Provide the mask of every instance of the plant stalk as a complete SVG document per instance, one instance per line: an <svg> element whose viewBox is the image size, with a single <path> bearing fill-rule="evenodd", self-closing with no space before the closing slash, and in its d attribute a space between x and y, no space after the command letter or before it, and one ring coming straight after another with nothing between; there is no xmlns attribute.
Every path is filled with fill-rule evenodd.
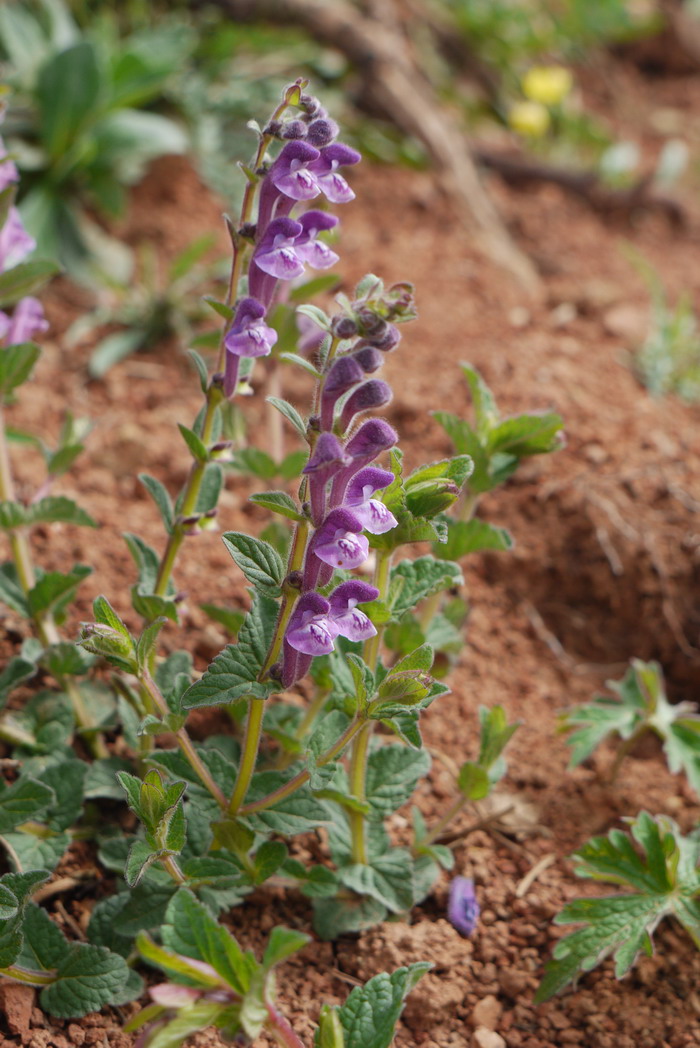
<svg viewBox="0 0 700 1048"><path fill-rule="evenodd" d="M265 700L250 697L249 702L249 707L242 753L235 786L228 807L229 813L233 815L237 814L246 796L255 768L262 731L265 706Z"/></svg>

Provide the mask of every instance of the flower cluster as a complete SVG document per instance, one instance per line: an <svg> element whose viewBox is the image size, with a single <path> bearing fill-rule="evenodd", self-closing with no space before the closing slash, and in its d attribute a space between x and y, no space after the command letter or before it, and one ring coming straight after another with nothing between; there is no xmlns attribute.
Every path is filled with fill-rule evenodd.
<svg viewBox="0 0 700 1048"><path fill-rule="evenodd" d="M338 129L314 96L302 95L300 101L301 116L284 121L273 121L265 129L265 135L286 141L276 159L261 172L257 225L246 231L252 238L254 246L248 274L248 296L238 302L224 341L226 352L224 390L228 397L233 397L237 385L241 358L252 358L269 354L277 339L277 332L265 322L275 298L280 282L294 280L302 275L306 266L316 269L326 269L338 262L338 255L318 236L338 225L337 217L319 209L306 210L295 219L291 214L295 208L321 196L334 205L353 200L354 194L338 168L359 162L360 154L350 147L335 141Z"/></svg>
<svg viewBox="0 0 700 1048"><path fill-rule="evenodd" d="M374 586L355 580L342 582L326 597L323 593L337 571L357 569L369 555L369 542L365 532L378 536L397 526L397 520L384 503L374 496L394 482L394 473L373 464L378 456L395 445L398 437L391 425L381 418L362 418L367 412L384 407L393 396L388 383L370 376L382 366L385 352L397 346L401 336L394 322L413 315L411 289L406 285L396 285L385 292L379 281L371 277L361 284L354 302L340 298L345 309L329 321L330 346L325 357L318 398L318 413L309 420L312 450L305 469L307 508L313 531L306 550L300 582L300 594L286 630L281 678L287 688L306 674L313 656L330 653L338 636L361 642L377 633L371 621L356 605L375 600L380 593Z"/></svg>
<svg viewBox="0 0 700 1048"><path fill-rule="evenodd" d="M31 296L24 296L16 305L11 316L0 310L0 341L5 346L17 345L31 340L36 333L46 330L48 326L41 304L38 299ZM4 273L23 262L35 250L36 242L25 229L18 209L12 204L7 211L4 223L0 229L0 273ZM8 193L12 196L14 192L13 187L20 179L16 166L8 154L2 139L0 137L0 194Z"/></svg>

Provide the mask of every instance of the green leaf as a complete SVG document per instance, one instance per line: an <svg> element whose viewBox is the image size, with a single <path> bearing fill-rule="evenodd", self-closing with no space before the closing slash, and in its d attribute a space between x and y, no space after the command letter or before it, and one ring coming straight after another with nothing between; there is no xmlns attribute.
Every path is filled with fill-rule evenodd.
<svg viewBox="0 0 700 1048"><path fill-rule="evenodd" d="M520 722L508 724L504 708L498 705L491 708L480 706L478 711L480 723L480 741L479 764L489 772L489 779L492 784L505 773L505 766L499 768L502 752L519 726ZM498 770L494 777L494 769Z"/></svg>
<svg viewBox="0 0 700 1048"><path fill-rule="evenodd" d="M9 661L4 669L0 674L0 706L4 706L10 693L20 684L24 681L32 677L37 671L37 664L27 660L20 656L15 656Z"/></svg>
<svg viewBox="0 0 700 1048"><path fill-rule="evenodd" d="M445 430L453 445L456 452L468 455L474 464L474 470L470 478L469 487L473 492L482 492L490 490L494 485L489 471L490 461L485 444L485 438L482 440L470 424L465 420L456 415L446 412L438 411L433 413L434 417Z"/></svg>
<svg viewBox="0 0 700 1048"><path fill-rule="evenodd" d="M0 600L22 617L29 618L29 611L23 591L18 579L16 569L13 563L7 563L0 566ZM2 506L7 504L0 503L0 514L2 511Z"/></svg>
<svg viewBox="0 0 700 1048"><path fill-rule="evenodd" d="M5 834L43 810L54 800L54 794L52 789L35 779L23 775L14 783L0 792L0 834Z"/></svg>
<svg viewBox="0 0 700 1048"><path fill-rule="evenodd" d="M267 945L264 952L262 964L264 970L268 971L300 950L311 941L311 937L305 933L279 926L275 926L272 931Z"/></svg>
<svg viewBox="0 0 700 1048"><path fill-rule="evenodd" d="M249 987L251 978L258 966L252 954L243 952L235 939L226 928L215 920L204 905L200 903L188 889L181 888L177 891L168 907L166 918L162 931L164 945L171 950L190 958L206 962L231 986L239 993L245 994Z"/></svg>
<svg viewBox="0 0 700 1048"><path fill-rule="evenodd" d="M240 449L234 453L231 464L233 468L240 472L250 474L265 480L271 480L278 472L277 465L270 455L254 446Z"/></svg>
<svg viewBox="0 0 700 1048"><path fill-rule="evenodd" d="M304 521L303 515L299 510L297 504L286 492L280 491L269 491L271 492L258 493L254 494L249 497L249 501L261 507L286 517L295 521Z"/></svg>
<svg viewBox="0 0 700 1048"><path fill-rule="evenodd" d="M330 822L329 812L322 802L316 799L308 787L301 787L290 796L280 801L272 807L245 818L247 822L256 832L267 833L271 832L286 836L307 832ZM288 780L289 775L273 771L264 771L253 776L246 801L251 803L261 799L280 787Z"/></svg>
<svg viewBox="0 0 700 1048"><path fill-rule="evenodd" d="M199 353L192 348L187 351L194 364L200 380L200 387L202 392L206 394L208 388L209 380L208 369L206 363Z"/></svg>
<svg viewBox="0 0 700 1048"><path fill-rule="evenodd" d="M84 761L73 759L66 759L57 764L50 765L38 774L37 779L51 790L53 795L46 807L42 818L52 829L65 830L78 819L82 811L84 781L88 766Z"/></svg>
<svg viewBox="0 0 700 1048"><path fill-rule="evenodd" d="M481 765L470 762L465 762L460 769L458 779L458 787L461 793L471 801L479 800L485 798L490 791L491 785L487 771Z"/></svg>
<svg viewBox="0 0 700 1048"><path fill-rule="evenodd" d="M55 263L47 260L37 259L32 261L21 263L8 270L0 275L0 308L4 309L15 304L22 298L33 294L41 288L47 281L60 272L60 267Z"/></svg>
<svg viewBox="0 0 700 1048"><path fill-rule="evenodd" d="M468 362L460 365L463 374L467 381L471 394L477 426L477 430L480 436L487 435L498 421L499 415L495 399L492 392L476 368Z"/></svg>
<svg viewBox="0 0 700 1048"><path fill-rule="evenodd" d="M207 513L216 508L223 483L223 471L221 465L215 462L210 462L206 466L196 505L196 513Z"/></svg>
<svg viewBox="0 0 700 1048"><path fill-rule="evenodd" d="M593 837L575 854L577 875L635 888L634 893L575 900L565 906L555 920L559 923L576 923L584 926L557 943L536 996L538 1002L550 998L581 972L591 970L612 953L615 960L615 975L620 979L631 967L641 949L650 952L653 933L662 917L674 915L697 943L700 933L700 875L697 868L700 857L700 841L692 837L683 837L672 819L661 816L653 817L644 812L630 821L631 836L619 830L613 830L605 837ZM641 853L634 848L634 841L640 846Z"/></svg>
<svg viewBox="0 0 700 1048"><path fill-rule="evenodd" d="M174 520L174 513L171 499L167 490L163 484L155 478L144 473L140 473L138 477L153 499L159 511L168 534L172 531Z"/></svg>
<svg viewBox="0 0 700 1048"><path fill-rule="evenodd" d="M247 579L256 589L270 597L277 597L280 593L280 587L285 575L285 566L277 551L268 543L244 533L228 532L223 535L224 544L235 562Z"/></svg>
<svg viewBox="0 0 700 1048"><path fill-rule="evenodd" d="M183 708L188 709L227 703L245 694L261 700L279 689L279 685L270 682L260 683L258 678L263 666L276 624L278 607L276 602L270 598L256 594L251 608L240 630L237 644L228 646L210 665L200 680L188 690L183 698Z"/></svg>
<svg viewBox="0 0 700 1048"><path fill-rule="evenodd" d="M271 396L266 398L291 424L303 439L306 439L307 426L300 414L288 401L275 397ZM318 377L318 372L315 376Z"/></svg>
<svg viewBox="0 0 700 1048"><path fill-rule="evenodd" d="M138 665L142 670L148 667L151 656L154 653L159 633L165 623L166 619L162 617L157 619L146 627L139 638L136 647L136 654Z"/></svg>
<svg viewBox="0 0 700 1048"><path fill-rule="evenodd" d="M406 998L415 985L432 966L425 962L418 962L406 967L400 968L391 974L381 973L370 980L363 986L354 988L339 1013L345 1037L344 1048L390 1048L394 1037L394 1032Z"/></svg>
<svg viewBox="0 0 700 1048"><path fill-rule="evenodd" d="M265 841L258 849L254 858L254 872L252 876L254 884L261 884L270 877L274 875L289 855L286 845L280 841Z"/></svg>
<svg viewBox="0 0 700 1048"><path fill-rule="evenodd" d="M28 523L28 509L20 504L12 501L2 501L0 504L0 528L4 530L12 530L24 526Z"/></svg>
<svg viewBox="0 0 700 1048"><path fill-rule="evenodd" d="M8 898L7 891L13 896L16 911L13 917L0 919L0 967L7 967L17 961L23 946L22 926L31 896L36 889L49 878L49 872L43 868L23 873L5 873L0 880L7 905Z"/></svg>
<svg viewBox="0 0 700 1048"><path fill-rule="evenodd" d="M338 877L343 885L361 896L370 896L393 913L401 913L409 910L414 902L413 877L413 858L407 849L392 848L387 854L374 858L370 865L355 863L338 868Z"/></svg>
<svg viewBox="0 0 700 1048"><path fill-rule="evenodd" d="M135 887L141 880L148 868L160 859L161 853L153 850L147 842L142 840L137 840L132 843L129 851L124 872L124 878L130 887Z"/></svg>
<svg viewBox="0 0 700 1048"><path fill-rule="evenodd" d="M320 379L321 375L317 368L307 359L293 352L284 352L280 354L280 360L296 365L316 379ZM288 418L290 417L287 413L283 412Z"/></svg>
<svg viewBox="0 0 700 1048"><path fill-rule="evenodd" d="M424 777L429 771L431 763L429 754L424 750L414 750L398 745L391 744L377 747L370 753L367 764L366 789L366 798L371 807L372 818L380 820L385 818L410 799L420 778Z"/></svg>
<svg viewBox="0 0 700 1048"><path fill-rule="evenodd" d="M563 419L556 413L543 413L541 414L525 414L504 420L492 428L489 435L488 443L491 453L496 451L514 456L518 459L538 454L548 453L559 449L563 442Z"/></svg>
<svg viewBox="0 0 700 1048"><path fill-rule="evenodd" d="M49 572L43 575L26 596L31 616L39 616L48 612L53 612L59 623L63 621L63 612L66 605L72 600L76 590L81 581L92 573L92 568L77 563L69 574L58 572Z"/></svg>
<svg viewBox="0 0 700 1048"><path fill-rule="evenodd" d="M245 619L245 613L239 609L228 608L209 603L200 604L200 608L207 614L209 618L221 625L233 636L236 637Z"/></svg>
<svg viewBox="0 0 700 1048"><path fill-rule="evenodd" d="M223 302L217 300L211 296L203 296L203 301L207 303L217 314L227 321L232 319L234 314L234 310Z"/></svg>
<svg viewBox="0 0 700 1048"><path fill-rule="evenodd" d="M415 559L402 561L391 570L390 594L395 593L390 598L390 604L393 617L397 619L407 611L411 610L421 601L436 593L461 585L464 579L458 565L448 560L440 560L430 556L424 556Z"/></svg>
<svg viewBox="0 0 700 1048"><path fill-rule="evenodd" d="M97 527L96 523L85 511L80 508L71 500L63 496L52 496L41 499L27 508L27 523L31 524L43 522L57 522L68 523L82 526Z"/></svg>
<svg viewBox="0 0 700 1048"><path fill-rule="evenodd" d="M92 378L100 379L115 365L145 346L145 332L139 328L129 328L109 334L99 341L89 357L88 370Z"/></svg>
<svg viewBox="0 0 700 1048"><path fill-rule="evenodd" d="M6 395L10 393L28 379L34 366L40 355L40 348L34 343L29 342L5 347L0 355L0 393Z"/></svg>
<svg viewBox="0 0 700 1048"><path fill-rule="evenodd" d="M102 1007L119 999L131 972L123 958L105 948L83 943L73 943L56 968L55 982L40 993L40 1004L45 1011L58 1018L78 1018L91 1012L99 1011Z"/></svg>
<svg viewBox="0 0 700 1048"><path fill-rule="evenodd" d="M37 99L39 107L40 133L43 146L51 158L58 159L68 152L93 119L101 104L103 80L96 51L91 43L84 40L58 53L43 65L39 74L37 86Z"/></svg>
<svg viewBox="0 0 700 1048"><path fill-rule="evenodd" d="M450 559L458 560L470 553L484 550L503 551L510 551L513 547L513 541L508 531L477 519L466 521L455 520L449 519L447 523L448 529L447 542L440 545L440 552Z"/></svg>
<svg viewBox="0 0 700 1048"><path fill-rule="evenodd" d="M297 450L291 452L285 456L279 464L279 471L284 480L290 481L300 477L305 466L308 460L308 451L304 450Z"/></svg>
<svg viewBox="0 0 700 1048"><path fill-rule="evenodd" d="M192 430L178 422L178 427L185 442L195 460L202 463L207 462L209 455L208 449L199 436Z"/></svg>
<svg viewBox="0 0 700 1048"><path fill-rule="evenodd" d="M323 941L333 941L343 934L363 931L380 923L387 917L387 908L374 898L367 896L357 896L350 899L339 900L335 898L317 898L313 900L314 914L313 927Z"/></svg>

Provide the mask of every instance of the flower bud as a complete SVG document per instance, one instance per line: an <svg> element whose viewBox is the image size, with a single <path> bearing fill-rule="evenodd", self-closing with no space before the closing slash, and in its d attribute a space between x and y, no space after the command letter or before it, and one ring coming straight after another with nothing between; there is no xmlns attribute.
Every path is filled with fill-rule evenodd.
<svg viewBox="0 0 700 1048"><path fill-rule="evenodd" d="M331 327L332 334L337 338L343 340L354 337L357 333L357 324L353 318L343 314L339 314L332 318Z"/></svg>
<svg viewBox="0 0 700 1048"><path fill-rule="evenodd" d="M365 373L372 373L379 369L384 363L382 355L377 348L368 344L363 345L359 342L360 348L353 352L352 357L360 366Z"/></svg>
<svg viewBox="0 0 700 1048"><path fill-rule="evenodd" d="M341 431L345 432L358 413L382 407L390 402L393 394L389 385L382 380L372 379L359 386L350 396L343 407L340 422Z"/></svg>
<svg viewBox="0 0 700 1048"><path fill-rule="evenodd" d="M293 140L297 140L306 138L308 129L306 124L301 120L292 120L285 124L282 129L281 135L284 139ZM317 143L311 142L315 145Z"/></svg>
<svg viewBox="0 0 700 1048"><path fill-rule="evenodd" d="M305 113L311 117L316 117L324 110L320 102L316 97L306 93L300 95L299 106Z"/></svg>
<svg viewBox="0 0 700 1048"><path fill-rule="evenodd" d="M383 352L388 352L396 348L401 339L401 335L396 326L392 324L387 324L385 328L378 334L368 338L368 341L377 349Z"/></svg>
<svg viewBox="0 0 700 1048"><path fill-rule="evenodd" d="M279 137L281 135L283 128L283 123L277 119L269 122L263 129L263 134L275 137Z"/></svg>
<svg viewBox="0 0 700 1048"><path fill-rule="evenodd" d="M311 121L308 125L307 131L308 141L317 148L320 148L327 145L333 141L339 132L338 126L332 119L320 117Z"/></svg>

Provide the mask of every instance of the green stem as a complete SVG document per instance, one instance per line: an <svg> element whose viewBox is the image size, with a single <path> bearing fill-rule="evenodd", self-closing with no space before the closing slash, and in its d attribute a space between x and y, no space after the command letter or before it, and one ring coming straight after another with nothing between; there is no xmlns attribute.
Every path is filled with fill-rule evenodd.
<svg viewBox="0 0 700 1048"><path fill-rule="evenodd" d="M87 710L78 686L69 676L57 676L58 685L69 695L78 727L83 731L86 743L96 759L107 757L109 753L102 737L97 731ZM36 577L29 542L25 529L17 529L10 532L10 545L20 584L25 596L32 590L36 582ZM17 502L14 486L3 412L0 405L0 501ZM53 617L49 611L31 615L36 632L44 647L60 643L60 635Z"/></svg>
<svg viewBox="0 0 700 1048"><path fill-rule="evenodd" d="M439 820L435 824L426 837L419 843L423 845L429 845L439 838L449 824L463 809L467 804L469 800L466 796L460 795L450 806Z"/></svg>
<svg viewBox="0 0 700 1048"><path fill-rule="evenodd" d="M257 801L242 806L237 813L242 816L255 814L273 806L291 795L310 780L310 770L300 772L281 787ZM346 747L367 722L357 716L348 726L342 736L316 762L316 767L322 767L341 755Z"/></svg>
<svg viewBox="0 0 700 1048"><path fill-rule="evenodd" d="M52 985L56 980L56 976L55 972L38 971L34 970L26 969L17 965L11 965L5 968L0 968L0 977L5 977L17 982L33 986L42 987Z"/></svg>
<svg viewBox="0 0 700 1048"><path fill-rule="evenodd" d="M202 783L222 808L226 809L227 801L223 792L213 779L210 772L199 756L194 745L185 728L181 727L175 734L179 746L190 765ZM164 697L148 672L143 670L140 680L161 716L168 716L171 712Z"/></svg>
<svg viewBox="0 0 700 1048"><path fill-rule="evenodd" d="M173 856L165 856L160 859L161 864L171 877L177 884L182 884L186 883L186 878L180 868Z"/></svg>
<svg viewBox="0 0 700 1048"><path fill-rule="evenodd" d="M228 806L230 815L236 815L244 800L250 784L256 764L262 729L264 715L265 703L263 699L250 698L249 707L242 753L235 787Z"/></svg>
<svg viewBox="0 0 700 1048"><path fill-rule="evenodd" d="M373 722L367 722L354 741L350 762L349 777L350 792L359 801L364 802L366 798L366 767ZM349 810L349 817L352 841L352 857L354 862L367 864L367 854L365 828L365 817L362 812Z"/></svg>
<svg viewBox="0 0 700 1048"><path fill-rule="evenodd" d="M458 516L461 521L470 521L474 515L479 499L479 493L466 489L464 495L459 511Z"/></svg>
<svg viewBox="0 0 700 1048"><path fill-rule="evenodd" d="M156 596L165 597L180 547L185 537L182 525L176 522L168 539L159 567L154 590ZM195 512L207 463L198 461L193 461L183 493L181 516L186 517ZM206 447L211 443L216 409L220 400L220 391L212 386L207 393L207 405L202 427L201 438Z"/></svg>
<svg viewBox="0 0 700 1048"><path fill-rule="evenodd" d="M608 777L608 782L612 785L615 781L619 772L622 763L625 758L631 751L639 740L647 731L653 730L645 723L639 726L630 737L622 743L618 749Z"/></svg>

